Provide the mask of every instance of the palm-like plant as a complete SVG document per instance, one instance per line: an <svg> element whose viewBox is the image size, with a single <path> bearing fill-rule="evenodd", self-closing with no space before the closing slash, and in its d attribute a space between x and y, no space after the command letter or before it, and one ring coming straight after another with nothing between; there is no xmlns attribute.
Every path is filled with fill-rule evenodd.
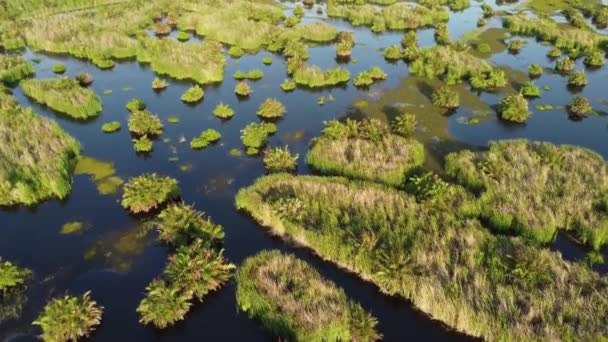
<svg viewBox="0 0 608 342"><path fill-rule="evenodd" d="M174 324L176 322L183 319L185 315L189 310L191 305L189 301L191 298L190 294L185 293L179 288L170 286L160 279L155 279L146 287L147 295L138 306L137 311L140 315L140 322L144 324L152 324L158 328L163 329Z"/></svg>
<svg viewBox="0 0 608 342"><path fill-rule="evenodd" d="M159 235L159 239L177 246L186 244L196 238L201 238L206 241L211 242L223 239L224 235L222 227L213 223L210 218L206 218L204 213L196 210L191 206L184 203L176 203L168 206L160 213L154 222L157 227Z"/></svg>
<svg viewBox="0 0 608 342"><path fill-rule="evenodd" d="M403 113L395 118L395 120L392 125L392 129L395 133L404 137L409 137L414 134L417 122L415 115L408 113Z"/></svg>
<svg viewBox="0 0 608 342"><path fill-rule="evenodd" d="M148 212L156 208L163 203L178 196L180 192L177 180L170 177L164 177L152 172L151 174L146 174L130 179L124 187L124 192L121 203L123 207L134 213L141 213Z"/></svg>
<svg viewBox="0 0 608 342"><path fill-rule="evenodd" d="M30 270L26 268L21 268L8 261L4 261L4 263L0 257L0 293L5 293L14 287L21 286L25 281L31 274Z"/></svg>

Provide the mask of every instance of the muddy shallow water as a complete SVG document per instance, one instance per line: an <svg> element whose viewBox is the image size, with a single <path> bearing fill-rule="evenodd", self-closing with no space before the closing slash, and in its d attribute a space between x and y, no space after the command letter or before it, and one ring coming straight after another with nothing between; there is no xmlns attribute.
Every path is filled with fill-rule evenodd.
<svg viewBox="0 0 608 342"><path fill-rule="evenodd" d="M278 132L269 141L270 146L289 145L292 152L300 154L298 174L311 173L304 160L310 140L320 133L324 121L348 116L357 118L372 117L388 120L405 108L417 115L420 126L418 137L427 147L428 167L437 169L445 152L465 148L482 148L492 139L524 138L585 146L608 158L606 103L602 101L608 76L607 68L586 72L590 83L579 93L589 98L598 114L578 122L570 121L564 107L572 97L566 77L550 72L553 62L545 56L549 48L530 39L519 55L511 55L504 49L490 56L490 61L505 68L513 84L525 83L528 64L540 62L546 69L544 75L535 81L539 87L550 86L540 98L529 101L533 117L524 125L505 124L497 119L493 109L504 93L472 93L466 85L461 87L462 107L448 116L431 107L426 94L434 81L410 77L405 62L389 63L383 59L381 49L400 42L402 32L371 33L368 28L353 27L342 20L324 20L340 29L354 31L356 43L350 64L339 64L335 59L335 45L320 45L310 48L310 63L326 68L340 65L349 69L351 76L376 65L384 69L389 78L365 90L359 90L350 84L330 89L284 93L278 86L286 78L284 58L264 51L236 59L229 58L224 81L218 85L205 87L204 101L192 106L180 102L180 96L192 83L169 80L170 86L159 94L151 90L151 83L155 76L149 67L133 61L119 62L111 71L102 71L90 64L70 57L46 55L27 50L22 53L27 59L42 58L36 66L36 78L55 77L50 68L57 62L65 63L70 77L84 70L96 78L91 87L102 98L104 110L98 118L85 122L77 122L30 101L18 86L13 92L21 104L57 121L63 129L80 141L85 156L104 162L103 167L114 168L114 175L123 179L154 171L180 180L183 200L210 215L225 231L225 256L235 264L263 249L274 248L293 253L309 262L325 276L344 288L347 294L379 319L378 329L388 341L412 338L431 340L468 340L472 338L452 331L412 307L408 302L380 294L376 287L319 259L309 251L289 245L268 234L250 219L236 210L233 203L235 193L264 173L261 157L231 156L230 149L242 149L239 131L250 122L257 122L256 109L268 97L278 98L287 107L287 114L278 124ZM0 209L0 255L32 270L36 273L26 293L27 299L20 318L0 322L0 339L31 340L38 331L31 324L49 298L68 292L79 294L91 289L94 299L105 307L103 322L90 340L173 340L188 341L197 338L232 340L268 340L272 338L257 322L236 311L234 281L193 307L184 321L163 332L139 324L136 309L146 286L165 267L167 248L155 242L154 236L140 236L138 229L139 220L129 215L119 204L120 192L103 196L89 171L75 176L71 195L64 201L49 201L32 208ZM155 141L153 153L145 156L134 153L126 124L128 113L124 105L134 97L144 100L149 110L159 115L165 124L164 134ZM472 2L472 7L464 12L451 14L449 27L453 40L474 29L481 12L478 2ZM263 69L264 79L250 83L254 92L247 100L238 99L233 92L236 82L231 75L237 70L246 70ZM221 143L200 151L191 150L188 141L206 128L216 128L222 135ZM561 233L552 248L562 252L567 260L579 260L585 257L586 250ZM213 116L212 111L220 101L230 105L237 113L231 121L223 122ZM72 234L61 234L61 226L70 221L85 222L85 230ZM124 126L117 134L103 134L100 129L103 122L118 120ZM419 30L420 46L433 46L433 30ZM321 20L313 11L307 11L305 22ZM536 104L552 104L555 110L537 111ZM330 95L335 99L318 106L317 98ZM501 27L500 19L495 18L488 21L488 27ZM262 57L273 56L273 65L262 65ZM169 116L179 117L179 124L167 123ZM479 124L469 124L471 116L479 118ZM599 265L596 270L605 274L607 266ZM579 59L577 69L585 68Z"/></svg>

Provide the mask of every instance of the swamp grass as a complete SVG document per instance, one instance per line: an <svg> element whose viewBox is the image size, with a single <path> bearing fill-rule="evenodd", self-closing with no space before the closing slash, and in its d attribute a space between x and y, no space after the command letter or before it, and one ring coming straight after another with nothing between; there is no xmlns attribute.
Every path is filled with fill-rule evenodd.
<svg viewBox="0 0 608 342"><path fill-rule="evenodd" d="M182 94L181 99L183 102L190 103L194 103L198 102L203 99L204 95L204 91L200 86L196 85L189 88Z"/></svg>
<svg viewBox="0 0 608 342"><path fill-rule="evenodd" d="M263 251L245 260L236 275L237 287L236 294L238 307L252 318L256 318L274 335L281 339L300 341L319 341L323 340L336 341L374 341L382 338L376 329L377 320L357 303L349 299L343 290L332 282L325 279L310 265L292 255L287 255L276 251Z"/></svg>
<svg viewBox="0 0 608 342"><path fill-rule="evenodd" d="M313 140L312 145L306 159L307 163L314 169L325 174L345 176L351 178L382 182L390 185L399 186L404 185L409 173L420 167L424 161L424 146L417 141L390 132L389 127L374 119L361 122L349 120L343 123L337 120L326 122L321 136Z"/></svg>
<svg viewBox="0 0 608 342"><path fill-rule="evenodd" d="M19 56L12 56L0 54L0 82L8 84L13 84L25 78L34 74L35 70L33 66L25 59Z"/></svg>
<svg viewBox="0 0 608 342"><path fill-rule="evenodd" d="M492 228L499 232L509 232L522 235L525 239L544 244L553 241L559 229L570 231L582 242L597 250L608 243L608 221L606 213L608 202L606 195L608 188L608 167L601 157L587 149L565 145L557 146L549 143L515 140L491 143L488 151L478 152L465 151L448 155L446 159L446 169L448 175L471 190L480 194L481 217Z"/></svg>
<svg viewBox="0 0 608 342"><path fill-rule="evenodd" d="M314 88L333 86L348 82L350 79L350 74L348 70L341 68L330 69L324 70L315 65L308 65L304 64L296 69L293 74L293 81L298 85Z"/></svg>
<svg viewBox="0 0 608 342"><path fill-rule="evenodd" d="M32 276L32 271L26 268L17 266L17 265L9 261L4 261L0 257L0 297L15 289L16 288L24 286L27 279Z"/></svg>
<svg viewBox="0 0 608 342"><path fill-rule="evenodd" d="M222 135L218 131L214 129L207 129L202 132L199 136L192 139L190 145L192 149L202 149L208 147L208 146L217 142L221 139Z"/></svg>
<svg viewBox="0 0 608 342"><path fill-rule="evenodd" d="M102 104L100 99L92 90L81 87L78 81L65 78L59 78L57 79L32 79L24 80L21 84L25 95L57 112L65 114L75 119L88 119L97 116L102 110Z"/></svg>
<svg viewBox="0 0 608 342"><path fill-rule="evenodd" d="M608 333L605 322L608 317L608 281L585 266L564 261L559 254L527 244L518 238L493 235L477 221L469 218L478 212L478 208L461 187L449 186L441 193L423 201L417 201L415 197L385 186L333 177L297 176L279 174L260 178L251 186L240 191L236 197L236 207L250 214L257 222L289 240L312 249L321 257L353 272L377 285L383 292L409 299L419 309L456 330L489 340L600 339Z"/></svg>
<svg viewBox="0 0 608 342"><path fill-rule="evenodd" d="M180 192L177 180L172 178L159 175L155 173L150 173L129 179L124 186L124 190L121 202L121 205L133 213L147 213L157 208L164 203L179 196Z"/></svg>
<svg viewBox="0 0 608 342"><path fill-rule="evenodd" d="M270 173L285 172L292 172L296 169L299 156L298 154L292 155L288 147L289 146L282 147L268 148L264 150L264 154L263 161L266 171Z"/></svg>
<svg viewBox="0 0 608 342"><path fill-rule="evenodd" d="M128 127L130 132L138 136L148 135L153 136L157 136L163 133L163 125L161 120L157 115L153 114L146 110L138 110L129 114L128 123Z"/></svg>
<svg viewBox="0 0 608 342"><path fill-rule="evenodd" d="M243 144L246 148L246 153L249 155L256 155L260 153L261 148L265 146L269 137L277 132L277 126L273 123L249 123L245 128L241 130L241 140Z"/></svg>
<svg viewBox="0 0 608 342"><path fill-rule="evenodd" d="M33 205L47 199L54 198L64 199L71 191L72 174L75 163L80 153L80 147L77 141L65 132L53 121L39 116L30 109L21 107L15 99L10 94L0 91L0 140L4 142L0 147L0 205L5 206L20 204Z"/></svg>

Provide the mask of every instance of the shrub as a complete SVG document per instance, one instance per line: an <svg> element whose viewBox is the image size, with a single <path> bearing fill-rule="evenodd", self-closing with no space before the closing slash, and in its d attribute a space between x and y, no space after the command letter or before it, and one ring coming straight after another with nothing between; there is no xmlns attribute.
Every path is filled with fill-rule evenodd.
<svg viewBox="0 0 608 342"><path fill-rule="evenodd" d="M410 137L414 134L417 124L417 120L414 114L407 113L403 113L397 116L392 124L392 131L397 134L404 137Z"/></svg>
<svg viewBox="0 0 608 342"><path fill-rule="evenodd" d="M17 287L23 286L27 278L31 276L32 272L28 269L19 267L12 263L8 261L3 261L0 257L0 295L5 295L9 291Z"/></svg>
<svg viewBox="0 0 608 342"><path fill-rule="evenodd" d="M432 101L433 105L444 108L453 109L458 107L460 98L458 93L454 90L448 86L441 86L434 91L432 97Z"/></svg>
<svg viewBox="0 0 608 342"><path fill-rule="evenodd" d="M568 81L568 85L574 87L583 87L588 84L587 83L587 79L584 71L578 71L570 74L569 77Z"/></svg>
<svg viewBox="0 0 608 342"><path fill-rule="evenodd" d="M541 96L541 92L539 88L532 82L527 82L529 83L524 84L520 90L520 94L524 96L525 97L539 97Z"/></svg>
<svg viewBox="0 0 608 342"><path fill-rule="evenodd" d="M271 65L273 60L272 61L272 57L264 57L262 60L263 64L267 65Z"/></svg>
<svg viewBox="0 0 608 342"><path fill-rule="evenodd" d="M595 51L585 56L584 62L585 64L586 65L590 67L601 67L605 62L604 56L602 52L596 51Z"/></svg>
<svg viewBox="0 0 608 342"><path fill-rule="evenodd" d="M231 47L230 47L228 52L229 56L233 57L234 58L239 58L245 54L245 51L241 48L237 46L233 46Z"/></svg>
<svg viewBox="0 0 608 342"><path fill-rule="evenodd" d="M507 81L505 71L498 69L494 69L486 72L477 72L471 76L470 82L472 87L476 89L491 90L504 87L507 85Z"/></svg>
<svg viewBox="0 0 608 342"><path fill-rule="evenodd" d="M168 83L168 82L162 79L156 78L155 78L152 83L152 88L155 90L161 90L167 88L169 84Z"/></svg>
<svg viewBox="0 0 608 342"><path fill-rule="evenodd" d="M103 312L103 308L98 306L96 302L90 299L90 292L86 292L84 295L77 297L67 295L62 298L58 298L54 299L47 304L41 314L33 324L40 326L43 332L41 337L46 341L76 341L79 339L88 337L101 322Z"/></svg>
<svg viewBox="0 0 608 342"><path fill-rule="evenodd" d="M177 39L180 41L184 42L189 40L191 37L192 36L188 33L183 31L179 31L177 35Z"/></svg>
<svg viewBox="0 0 608 342"><path fill-rule="evenodd" d="M592 21L596 27L602 29L608 27L608 8L606 7L599 7L601 8L597 9L593 15Z"/></svg>
<svg viewBox="0 0 608 342"><path fill-rule="evenodd" d="M273 119L277 119L282 117L286 111L284 105L279 101L275 99L268 98L261 104L257 112L257 114L260 118L269 120Z"/></svg>
<svg viewBox="0 0 608 342"><path fill-rule="evenodd" d="M288 147L286 146L283 148L277 147L273 148L269 148L264 151L264 156L263 160L266 170L271 173L280 172L291 172L295 170L297 165L297 160L299 155L292 156Z"/></svg>
<svg viewBox="0 0 608 342"><path fill-rule="evenodd" d="M575 96L572 101L568 104L567 108L570 114L575 117L584 117L589 113L593 111L593 109L588 99L584 97L580 96Z"/></svg>
<svg viewBox="0 0 608 342"><path fill-rule="evenodd" d="M126 107L130 112L141 111L145 109L145 104L142 100L138 99L132 99L131 101L126 104Z"/></svg>
<svg viewBox="0 0 608 342"><path fill-rule="evenodd" d="M277 131L276 125L272 123L249 123L241 132L241 140L243 144L246 148L246 153L250 155L255 155L259 153L261 148L265 145L269 136L273 134Z"/></svg>
<svg viewBox="0 0 608 342"><path fill-rule="evenodd" d="M136 152L144 153L151 152L153 149L153 140L149 139L147 135L143 135L138 138L135 138L131 141L133 141L133 147Z"/></svg>
<svg viewBox="0 0 608 342"><path fill-rule="evenodd" d="M303 341L326 340L374 341L381 338L375 327L377 323L376 319L362 309L360 305L348 299L345 293L332 282L324 279L313 267L291 255L286 255L276 251L264 251L245 260L242 267L236 272L237 286L236 294L238 307L251 317L259 319L265 327L280 339Z"/></svg>
<svg viewBox="0 0 608 342"><path fill-rule="evenodd" d="M504 98L500 100L499 105L498 112L501 118L504 120L517 123L522 123L526 121L529 117L530 113L528 109L528 102L522 94L516 95L511 95Z"/></svg>
<svg viewBox="0 0 608 342"><path fill-rule="evenodd" d="M447 45L451 43L451 39L449 33L448 27L446 23L440 23L436 25L434 37L437 44L442 45Z"/></svg>
<svg viewBox="0 0 608 342"><path fill-rule="evenodd" d="M192 87L191 87L181 96L181 100L184 102L189 103L194 103L200 101L204 96L204 91L200 86L196 85Z"/></svg>
<svg viewBox="0 0 608 342"><path fill-rule="evenodd" d="M284 81L280 86L283 91L287 92L295 90L296 86L295 82L292 81L288 79L285 79Z"/></svg>
<svg viewBox="0 0 608 342"><path fill-rule="evenodd" d="M414 47L414 48L418 47L418 39L417 34L415 30L409 30L404 33L404 34L401 40L401 46L404 48L410 47Z"/></svg>
<svg viewBox="0 0 608 342"><path fill-rule="evenodd" d="M120 122L116 121L110 121L112 122L108 122L104 123L101 127L101 130L105 133L113 133L118 131L119 129L120 131L121 126Z"/></svg>
<svg viewBox="0 0 608 342"><path fill-rule="evenodd" d="M157 208L165 202L179 196L180 192L177 180L169 177L164 177L154 173L148 173L131 179L124 185L124 191L121 202L122 206L133 213L146 213Z"/></svg>
<svg viewBox="0 0 608 342"><path fill-rule="evenodd" d="M525 43L525 41L517 39L514 39L509 42L508 47L509 52L514 53L519 53L520 51L523 47Z"/></svg>
<svg viewBox="0 0 608 342"><path fill-rule="evenodd" d="M535 78L540 77L543 73L543 67L539 64L531 64L528 69L528 73L531 78Z"/></svg>
<svg viewBox="0 0 608 342"><path fill-rule="evenodd" d="M52 66L52 71L57 74L61 74L65 73L67 69L66 69L65 65L61 64L56 64Z"/></svg>
<svg viewBox="0 0 608 342"><path fill-rule="evenodd" d="M385 59L390 60L397 60L402 58L403 56L401 49L398 45L390 45L384 50L383 55Z"/></svg>
<svg viewBox="0 0 608 342"><path fill-rule="evenodd" d="M202 239L210 244L217 241L221 241L224 237L223 228L219 225L214 224L211 219L205 216L205 213L195 210L192 206L182 203L174 203L168 205L153 221L153 225L156 226L160 240L165 242L174 246L183 246L191 243L197 239Z"/></svg>
<svg viewBox="0 0 608 342"><path fill-rule="evenodd" d="M386 79L387 75L381 68L377 66L374 66L370 68L368 72L373 80L381 80Z"/></svg>
<svg viewBox="0 0 608 342"><path fill-rule="evenodd" d="M565 57L565 58L558 60L556 63L555 69L560 72L569 72L575 69L575 62L571 59L569 57Z"/></svg>
<svg viewBox="0 0 608 342"><path fill-rule="evenodd" d="M235 87L235 93L239 96L248 96L252 91L249 85L245 82L239 82Z"/></svg>
<svg viewBox="0 0 608 342"><path fill-rule="evenodd" d="M93 83L94 79L94 78L91 74L83 72L79 72L75 77L76 81L78 81L81 86L88 86Z"/></svg>
<svg viewBox="0 0 608 342"><path fill-rule="evenodd" d="M102 104L100 99L92 90L81 87L78 81L73 80L66 78L59 78L57 79L30 79L21 81L21 85L25 94L37 102L45 105L58 112L66 114L71 117L77 119L87 119L97 116L102 110Z"/></svg>
<svg viewBox="0 0 608 342"><path fill-rule="evenodd" d="M232 118L235 114L234 110L227 105L222 102L220 102L216 107L213 112L214 115L219 118L224 119L228 119Z"/></svg>
<svg viewBox="0 0 608 342"><path fill-rule="evenodd" d="M201 133L198 137L193 138L190 143L191 149L201 149L205 148L221 139L221 134L217 131L213 129L207 129Z"/></svg>
<svg viewBox="0 0 608 342"><path fill-rule="evenodd" d="M151 113L146 110L141 110L130 113L128 120L128 125L129 131L139 136L144 135L156 136L162 134L163 130L163 125L160 119L157 115Z"/></svg>

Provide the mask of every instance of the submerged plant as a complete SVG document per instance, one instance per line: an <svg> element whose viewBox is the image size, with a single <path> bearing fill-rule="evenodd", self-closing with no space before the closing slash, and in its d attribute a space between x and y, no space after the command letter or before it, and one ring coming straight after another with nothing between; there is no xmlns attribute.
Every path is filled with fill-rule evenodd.
<svg viewBox="0 0 608 342"><path fill-rule="evenodd" d="M271 173L278 172L290 172L294 171L297 165L297 161L299 156L298 154L294 155L291 154L289 149L286 145L284 148L278 147L273 148L269 148L264 151L264 156L263 160L266 170Z"/></svg>
<svg viewBox="0 0 608 342"><path fill-rule="evenodd" d="M86 292L81 296L76 297L67 295L62 298L58 298L54 299L47 304L43 311L33 324L41 327L42 333L41 337L46 341L75 341L89 336L101 322L103 312L103 308L98 306L96 302L90 299L90 292Z"/></svg>
<svg viewBox="0 0 608 342"><path fill-rule="evenodd" d="M122 206L134 213L145 213L157 208L166 201L176 198L181 193L178 185L178 181L172 178L161 176L155 173L150 173L135 177L130 179L124 186L124 191L121 202Z"/></svg>
<svg viewBox="0 0 608 342"><path fill-rule="evenodd" d="M216 107L213 112L214 116L226 120L232 118L235 114L234 110L229 106L228 105L223 103L224 102L220 102Z"/></svg>
<svg viewBox="0 0 608 342"><path fill-rule="evenodd" d="M194 103L200 101L204 96L204 90L198 85L194 85L196 86L191 87L184 92L181 97L181 101L188 103Z"/></svg>
<svg viewBox="0 0 608 342"><path fill-rule="evenodd" d="M285 114L286 110L284 106L281 102L276 99L268 98L261 104L257 112L257 114L260 118L269 120L281 118Z"/></svg>
<svg viewBox="0 0 608 342"><path fill-rule="evenodd" d="M517 123L521 123L526 122L530 115L528 108L528 102L522 94L516 95L511 95L504 98L500 100L499 105L498 112L501 118L504 120Z"/></svg>

